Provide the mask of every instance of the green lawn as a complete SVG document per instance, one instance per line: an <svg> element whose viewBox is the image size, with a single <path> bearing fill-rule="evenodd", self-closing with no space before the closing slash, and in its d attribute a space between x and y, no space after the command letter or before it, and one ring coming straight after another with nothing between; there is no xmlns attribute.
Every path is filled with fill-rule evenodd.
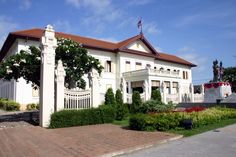
<svg viewBox="0 0 236 157"><path fill-rule="evenodd" d="M123 127L128 127L129 125L129 117L125 118L125 119L121 121L116 121L118 120L113 121L113 124L122 126Z"/></svg>
<svg viewBox="0 0 236 157"><path fill-rule="evenodd" d="M223 120L218 123L211 124L209 125L196 128L194 128L190 130L186 130L182 128L172 130L166 131L168 132L176 134L184 135L182 136L186 137L202 133L208 131L223 127L231 124L235 124L236 122L236 118L234 119L229 119Z"/></svg>
<svg viewBox="0 0 236 157"><path fill-rule="evenodd" d="M231 124L235 124L236 123L236 119L226 119L228 120L223 120L218 123L213 124L209 125L196 128L194 128L190 130L186 130L182 128L174 129L176 130L170 130L166 132L177 134L184 135L182 136L186 137L202 133L208 131L223 127ZM127 117L127 118L121 121L114 120L113 124L122 126L123 127L128 127L129 125L129 117Z"/></svg>

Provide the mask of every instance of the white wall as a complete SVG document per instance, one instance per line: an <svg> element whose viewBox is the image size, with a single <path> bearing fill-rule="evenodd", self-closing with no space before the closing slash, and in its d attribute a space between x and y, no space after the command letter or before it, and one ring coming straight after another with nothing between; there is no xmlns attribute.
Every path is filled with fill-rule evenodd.
<svg viewBox="0 0 236 157"><path fill-rule="evenodd" d="M182 72L187 70L188 74L188 80L165 77L154 77L156 79L160 79L160 81L180 82L184 93L189 93L189 86L192 81L192 77L191 68L188 66L168 62L164 61L155 60L154 58L150 57L143 56L125 53L123 52L115 53L88 49L88 53L99 60L104 67L107 60L112 62L112 72L102 72L101 76L100 85L101 85L100 90L101 95L104 95L108 87L112 87L114 91L120 87L120 80L122 73L126 71L125 67L126 61L130 61L131 67L131 71L136 70L135 67L136 62L140 62L142 65L142 69L145 69L147 64L151 65L151 69L157 68L158 69L162 67L166 70L169 69L172 71L175 70L179 70L182 79ZM22 104L26 104L39 101L39 97L33 97L31 84L27 84L25 80L21 79L17 82L5 82L0 85L0 89L3 89L1 85L6 84L15 84L12 86L8 85L9 91L16 91L14 95L13 93L10 98ZM30 45L39 46L39 42L35 41L30 41L19 39L15 41L12 47L9 51L7 56L20 52L20 50L27 50ZM145 53L150 52L145 45L139 41L128 46L130 49L142 51ZM88 87L88 83L87 74L84 77L87 83L87 89ZM150 77L150 79L155 79L151 77ZM136 45L139 44L139 46ZM136 78L139 79L141 78Z"/></svg>

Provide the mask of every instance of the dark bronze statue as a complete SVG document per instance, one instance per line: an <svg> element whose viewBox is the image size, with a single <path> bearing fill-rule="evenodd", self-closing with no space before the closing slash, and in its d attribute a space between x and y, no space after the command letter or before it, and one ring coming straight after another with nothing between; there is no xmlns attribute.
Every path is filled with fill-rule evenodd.
<svg viewBox="0 0 236 157"><path fill-rule="evenodd" d="M223 71L223 66L222 62L220 62L220 66L218 66L218 60L214 60L216 61L213 61L213 67L212 65L213 69L213 82L217 82L222 81Z"/></svg>
<svg viewBox="0 0 236 157"><path fill-rule="evenodd" d="M218 75L219 77L218 72L218 60L214 60L216 61L213 61L213 82L217 82L218 80Z"/></svg>

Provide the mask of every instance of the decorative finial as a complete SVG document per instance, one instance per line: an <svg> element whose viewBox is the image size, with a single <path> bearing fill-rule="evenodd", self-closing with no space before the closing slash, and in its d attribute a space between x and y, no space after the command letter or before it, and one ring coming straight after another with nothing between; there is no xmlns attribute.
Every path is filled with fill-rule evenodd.
<svg viewBox="0 0 236 157"><path fill-rule="evenodd" d="M143 34L142 29L142 18L140 18L137 24L138 29L140 29L140 34Z"/></svg>

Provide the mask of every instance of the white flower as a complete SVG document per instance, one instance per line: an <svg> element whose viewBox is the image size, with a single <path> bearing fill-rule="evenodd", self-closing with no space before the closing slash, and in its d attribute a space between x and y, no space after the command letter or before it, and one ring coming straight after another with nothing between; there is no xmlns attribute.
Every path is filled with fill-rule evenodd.
<svg viewBox="0 0 236 157"><path fill-rule="evenodd" d="M9 66L6 66L7 71L9 68Z"/></svg>
<svg viewBox="0 0 236 157"><path fill-rule="evenodd" d="M21 62L26 63L26 60L24 59L22 59Z"/></svg>
<svg viewBox="0 0 236 157"><path fill-rule="evenodd" d="M12 72L12 70L8 69L7 70L7 74L13 73Z"/></svg>
<svg viewBox="0 0 236 157"><path fill-rule="evenodd" d="M91 63L94 63L94 61L91 61Z"/></svg>
<svg viewBox="0 0 236 157"><path fill-rule="evenodd" d="M36 57L37 61L38 60L42 59L40 57Z"/></svg>
<svg viewBox="0 0 236 157"><path fill-rule="evenodd" d="M84 46L80 43L79 46L82 47Z"/></svg>
<svg viewBox="0 0 236 157"><path fill-rule="evenodd" d="M12 64L17 67L18 66L20 65L17 63Z"/></svg>

